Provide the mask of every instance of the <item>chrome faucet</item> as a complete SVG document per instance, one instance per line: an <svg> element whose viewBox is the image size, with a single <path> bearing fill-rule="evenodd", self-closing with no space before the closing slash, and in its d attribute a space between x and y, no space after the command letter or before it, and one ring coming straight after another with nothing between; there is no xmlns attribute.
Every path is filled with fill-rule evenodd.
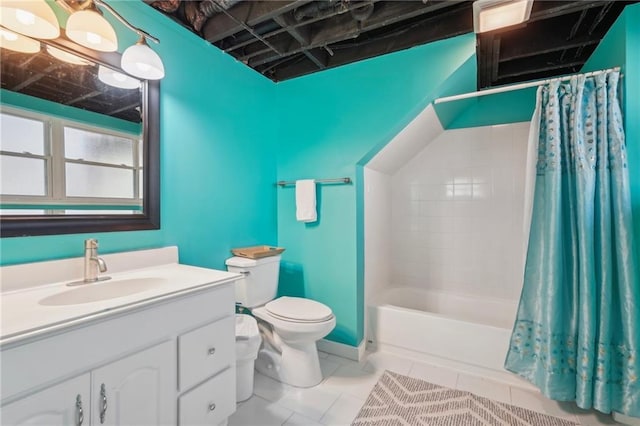
<svg viewBox="0 0 640 426"><path fill-rule="evenodd" d="M107 266L104 260L98 256L98 243L97 239L85 239L84 270L84 283L90 283L99 281L98 272L107 272Z"/></svg>

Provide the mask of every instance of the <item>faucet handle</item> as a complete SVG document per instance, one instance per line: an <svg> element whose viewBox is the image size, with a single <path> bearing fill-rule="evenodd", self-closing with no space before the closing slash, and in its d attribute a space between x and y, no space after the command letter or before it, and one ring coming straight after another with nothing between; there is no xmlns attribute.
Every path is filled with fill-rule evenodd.
<svg viewBox="0 0 640 426"><path fill-rule="evenodd" d="M85 245L85 249L97 249L98 247L98 240L94 238L90 238L92 239L87 239L84 241Z"/></svg>

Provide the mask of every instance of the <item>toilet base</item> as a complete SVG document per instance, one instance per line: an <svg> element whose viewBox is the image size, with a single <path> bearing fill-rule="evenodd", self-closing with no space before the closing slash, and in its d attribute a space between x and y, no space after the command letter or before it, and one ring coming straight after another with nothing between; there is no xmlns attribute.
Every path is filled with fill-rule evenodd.
<svg viewBox="0 0 640 426"><path fill-rule="evenodd" d="M318 385L323 379L320 367L317 349L315 342L300 344L287 344L282 341L281 346L282 353L280 354L267 345L259 351L255 366L257 371L275 380L295 387L306 388Z"/></svg>

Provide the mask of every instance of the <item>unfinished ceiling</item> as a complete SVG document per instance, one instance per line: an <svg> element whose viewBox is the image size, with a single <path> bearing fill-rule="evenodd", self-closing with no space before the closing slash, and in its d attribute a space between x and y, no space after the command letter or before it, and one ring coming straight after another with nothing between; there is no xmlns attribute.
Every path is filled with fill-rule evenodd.
<svg viewBox="0 0 640 426"><path fill-rule="evenodd" d="M98 77L98 68L96 64L76 65L59 60L48 54L45 48L34 54L17 52L2 48L0 52L0 65L1 85L2 89L51 101L60 104L74 107L107 115L136 123L141 123L141 94L140 89L122 89L104 84Z"/></svg>
<svg viewBox="0 0 640 426"><path fill-rule="evenodd" d="M214 0L191 1L183 0L143 0L227 53L274 81L280 81L463 34L473 32L472 1L449 0L445 1L423 0L405 1L359 0L286 1ZM636 1L549 1L535 0L528 23L478 36L477 51L479 88L575 72L579 70L625 6Z"/></svg>

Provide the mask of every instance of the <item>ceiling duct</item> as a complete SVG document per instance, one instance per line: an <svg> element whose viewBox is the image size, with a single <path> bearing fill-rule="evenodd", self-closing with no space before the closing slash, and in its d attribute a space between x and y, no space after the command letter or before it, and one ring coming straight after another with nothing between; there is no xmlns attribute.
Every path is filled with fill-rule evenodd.
<svg viewBox="0 0 640 426"><path fill-rule="evenodd" d="M151 6L166 13L175 13L180 8L181 2L183 5L182 16L191 26L195 31L200 32L205 22L212 16L217 13L225 11L231 8L242 0L211 0L193 1L171 0L150 1Z"/></svg>
<svg viewBox="0 0 640 426"><path fill-rule="evenodd" d="M154 1L150 3L152 7L153 7L162 11L166 13L171 13L175 12L178 8L180 4L180 0L165 0L161 1Z"/></svg>
<svg viewBox="0 0 640 426"><path fill-rule="evenodd" d="M348 11L347 1L343 0L333 0L329 1L314 1L303 6L296 8L293 12L294 19L299 23L305 19L319 19L343 13Z"/></svg>
<svg viewBox="0 0 640 426"><path fill-rule="evenodd" d="M203 14L207 15L209 17L218 12L222 12L223 10L227 10L234 6L243 0L202 0L199 7Z"/></svg>
<svg viewBox="0 0 640 426"><path fill-rule="evenodd" d="M372 14L374 9L374 5L373 0L363 0L365 1L352 2L352 7L350 11L352 16L356 21L363 22L367 20Z"/></svg>

